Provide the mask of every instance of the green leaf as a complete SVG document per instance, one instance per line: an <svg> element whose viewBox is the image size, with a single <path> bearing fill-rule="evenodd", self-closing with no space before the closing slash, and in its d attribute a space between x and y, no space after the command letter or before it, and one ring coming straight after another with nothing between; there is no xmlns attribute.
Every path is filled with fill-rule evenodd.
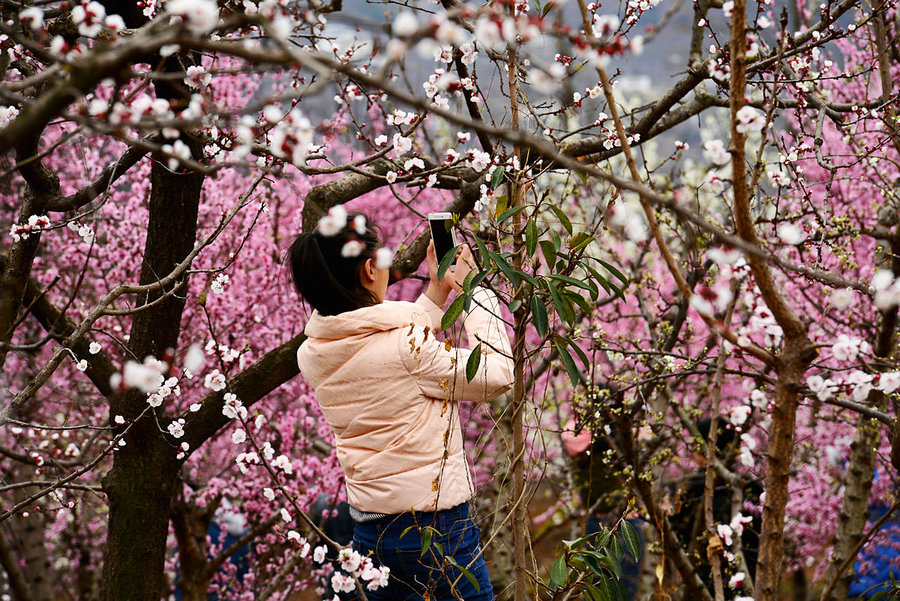
<svg viewBox="0 0 900 601"><path fill-rule="evenodd" d="M486 262L486 267L489 268L490 266L490 259L487 248L483 241L477 236L473 237L481 255L482 262Z"/></svg>
<svg viewBox="0 0 900 601"><path fill-rule="evenodd" d="M575 312L570 300L562 298L554 283L548 281L547 286L551 296L558 315L568 324L573 325L575 320Z"/></svg>
<svg viewBox="0 0 900 601"><path fill-rule="evenodd" d="M587 356L584 352L574 341L567 337L561 337L576 353L584 366L586 370L589 365L589 361Z"/></svg>
<svg viewBox="0 0 900 601"><path fill-rule="evenodd" d="M594 239L593 237L585 232L576 233L569 242L569 246L572 253L576 253L584 248L591 243Z"/></svg>
<svg viewBox="0 0 900 601"><path fill-rule="evenodd" d="M599 259L594 259L597 261L607 269L611 273L618 279L622 282L623 286L628 286L629 282L627 278L613 265L603 260Z"/></svg>
<svg viewBox="0 0 900 601"><path fill-rule="evenodd" d="M446 330L453 326L462 313L467 295L463 294L459 294L454 300L448 308L441 320L441 329Z"/></svg>
<svg viewBox="0 0 900 601"><path fill-rule="evenodd" d="M610 539L609 552L611 557L616 564L621 564L622 560L624 557L624 551L620 542L619 541L618 537L613 537Z"/></svg>
<svg viewBox="0 0 900 601"><path fill-rule="evenodd" d="M508 308L511 313L515 313L515 311L519 309L522 305L522 304L521 300L517 299L516 299L509 303Z"/></svg>
<svg viewBox="0 0 900 601"><path fill-rule="evenodd" d="M403 530L398 538L398 540L402 540L403 537L411 530L417 526L413 525L412 525Z"/></svg>
<svg viewBox="0 0 900 601"><path fill-rule="evenodd" d="M605 547L609 540L611 533L609 529L605 527L602 527L602 530L594 535L595 537L593 540L595 546L599 549Z"/></svg>
<svg viewBox="0 0 900 601"><path fill-rule="evenodd" d="M581 380L579 371L574 361L565 346L557 342L555 344L558 352L563 361L566 370L569 376L573 386L578 386Z"/></svg>
<svg viewBox="0 0 900 601"><path fill-rule="evenodd" d="M474 576L469 570L462 566L450 555L446 555L445 558L446 561L458 569L476 589L476 591L480 591L480 586L477 580Z"/></svg>
<svg viewBox="0 0 900 601"><path fill-rule="evenodd" d="M477 373L480 365L481 357L481 343L479 343L471 352L466 365L466 375L467 381L471 382Z"/></svg>
<svg viewBox="0 0 900 601"><path fill-rule="evenodd" d="M494 170L492 175L491 182L491 186L492 190L496 190L499 187L503 180L504 170L503 166L497 166Z"/></svg>
<svg viewBox="0 0 900 601"><path fill-rule="evenodd" d="M598 576L603 576L604 574L601 564L598 558L599 554L589 551L585 551L575 554L584 561L591 570Z"/></svg>
<svg viewBox="0 0 900 601"><path fill-rule="evenodd" d="M570 220L560 208L550 203L549 207L554 213L568 233L570 235L572 235L573 231L572 225Z"/></svg>
<svg viewBox="0 0 900 601"><path fill-rule="evenodd" d="M587 582L582 583L582 584L586 590L587 596L593 601L613 601L604 597L602 592L595 586L591 583Z"/></svg>
<svg viewBox="0 0 900 601"><path fill-rule="evenodd" d="M529 220L526 225L525 232L525 245L528 256L534 256L536 250L538 234L536 226L533 220Z"/></svg>
<svg viewBox="0 0 900 601"><path fill-rule="evenodd" d="M484 279L488 275L488 271L482 271L475 275L472 279L470 283L470 288L474 288L478 286Z"/></svg>
<svg viewBox="0 0 900 601"><path fill-rule="evenodd" d="M529 274L525 273L526 272L516 270L515 272L517 276L525 280L532 286L536 288L541 288L540 284L537 279L536 279Z"/></svg>
<svg viewBox="0 0 900 601"><path fill-rule="evenodd" d="M622 535L625 546L631 556L638 562L640 561L641 553L640 539L637 532L632 524L628 520L623 520L622 525Z"/></svg>
<svg viewBox="0 0 900 601"><path fill-rule="evenodd" d="M500 215L504 213L507 208L508 204L508 198L506 195L502 195L497 198L497 205L495 210L495 214Z"/></svg>
<svg viewBox="0 0 900 601"><path fill-rule="evenodd" d="M537 296L533 296L531 302L531 311L533 324L537 332L542 338L546 336L548 331L548 317L546 307L543 301Z"/></svg>
<svg viewBox="0 0 900 601"><path fill-rule="evenodd" d="M602 577L598 579L599 584L598 588L600 588L605 599L612 601L618 600L618 596L614 587L613 582L610 578L606 577Z"/></svg>
<svg viewBox="0 0 900 601"><path fill-rule="evenodd" d="M527 208L527 205L519 205L504 211L498 218L498 222L501 223L503 222Z"/></svg>
<svg viewBox="0 0 900 601"><path fill-rule="evenodd" d="M554 280L566 283L588 291L592 288L586 283L581 280L568 276L557 274L552 274L548 276L548 277Z"/></svg>
<svg viewBox="0 0 900 601"><path fill-rule="evenodd" d="M576 170L575 174L576 173L581 181L584 185L587 185L588 181L588 177L586 173L585 172L580 170Z"/></svg>
<svg viewBox="0 0 900 601"><path fill-rule="evenodd" d="M519 280L514 269L512 267L502 256L489 250L488 251L489 255L493 261L515 287L519 287Z"/></svg>
<svg viewBox="0 0 900 601"><path fill-rule="evenodd" d="M550 232L554 247L557 252L559 251L562 245L562 242L560 237L555 231L551 229Z"/></svg>
<svg viewBox="0 0 900 601"><path fill-rule="evenodd" d="M422 540L420 557L424 557L431 545L432 539L432 532L430 528L426 527L422 532Z"/></svg>
<svg viewBox="0 0 900 601"><path fill-rule="evenodd" d="M557 250L553 244L550 240L540 240L539 244L541 248L542 253L547 263L548 267L552 268L556 261L556 256Z"/></svg>
<svg viewBox="0 0 900 601"><path fill-rule="evenodd" d="M457 251L461 246L455 246L446 253L442 258L440 263L438 267L438 279L442 280L447 271L455 260Z"/></svg>
<svg viewBox="0 0 900 601"><path fill-rule="evenodd" d="M551 570L550 588L554 588L565 585L567 579L567 568L564 555L562 555L554 561Z"/></svg>

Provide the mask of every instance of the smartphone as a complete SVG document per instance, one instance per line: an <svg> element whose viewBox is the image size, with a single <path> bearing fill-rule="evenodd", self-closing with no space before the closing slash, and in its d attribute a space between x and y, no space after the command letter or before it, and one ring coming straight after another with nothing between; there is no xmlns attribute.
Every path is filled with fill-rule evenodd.
<svg viewBox="0 0 900 601"><path fill-rule="evenodd" d="M432 238L434 242L436 255L439 264L446 254L457 246L455 231L453 228L453 222L452 213L446 212L429 213L428 217Z"/></svg>

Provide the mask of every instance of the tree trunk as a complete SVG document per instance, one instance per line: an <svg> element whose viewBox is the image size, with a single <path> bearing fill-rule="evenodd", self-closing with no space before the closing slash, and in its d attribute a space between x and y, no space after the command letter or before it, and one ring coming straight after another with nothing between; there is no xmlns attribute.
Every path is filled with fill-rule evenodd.
<svg viewBox="0 0 900 601"><path fill-rule="evenodd" d="M838 573L839 568L855 549L862 537L865 526L869 516L868 503L874 473L876 454L881 427L879 423L864 416L860 415L855 439L852 445L848 468L844 482L845 490L838 519L838 525L835 537L834 546L824 581L826 584L838 579L830 594L820 601L843 601L849 597L849 590L853 574L853 561L843 574ZM884 396L878 393L879 398Z"/></svg>
<svg viewBox="0 0 900 601"><path fill-rule="evenodd" d="M809 363L807 342L804 336L799 341L792 338L786 340L775 387L775 396L769 438L765 479L765 501L763 509L758 560L756 589L759 601L774 601L777 597L777 592L781 576L784 544L784 522L788 493L795 428L796 412L799 403L798 392L802 377Z"/></svg>
<svg viewBox="0 0 900 601"><path fill-rule="evenodd" d="M112 468L102 481L110 503L109 526L103 569L102 598L106 601L157 601L163 594L163 570L170 509L180 464L175 458L175 448L158 428L155 419L149 417L134 425L126 440L126 446L116 451ZM195 243L198 209L203 176L197 173L179 174L171 172L158 162L152 168L149 220L140 284L148 284L168 273L187 256ZM177 294L160 291L138 298L138 305L152 302L164 295L169 294L150 308L134 314L129 345L134 355L140 359L150 354L162 359L168 349L177 348L187 277L175 286ZM146 394L133 390L110 400L110 415L119 414L130 420L136 418L146 406ZM200 157L202 151L198 144L190 143L193 156Z"/></svg>

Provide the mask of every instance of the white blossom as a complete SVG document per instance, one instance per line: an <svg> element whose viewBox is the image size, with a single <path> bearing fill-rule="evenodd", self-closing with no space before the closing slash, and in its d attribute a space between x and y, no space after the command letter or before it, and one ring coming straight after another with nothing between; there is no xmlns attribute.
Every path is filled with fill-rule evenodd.
<svg viewBox="0 0 900 601"><path fill-rule="evenodd" d="M833 290L829 298L830 303L836 310L843 310L849 308L853 301L853 290L850 288L840 288Z"/></svg>
<svg viewBox="0 0 900 601"><path fill-rule="evenodd" d="M879 378L878 387L880 390L886 394L890 394L896 391L900 386L900 372L887 372L881 374Z"/></svg>
<svg viewBox="0 0 900 601"><path fill-rule="evenodd" d="M806 235L801 228L794 224L789 222L781 222L776 228L776 232L779 238L784 244L791 245L796 245L800 244L806 240Z"/></svg>
<svg viewBox="0 0 900 601"><path fill-rule="evenodd" d="M389 248L383 247L376 250L375 255L375 267L378 269L388 269L392 265L393 253Z"/></svg>
<svg viewBox="0 0 900 601"><path fill-rule="evenodd" d="M730 161L730 155L725 147L724 143L721 140L716 139L705 142L704 144L704 151L708 159L714 164L718 166L722 166L726 164Z"/></svg>
<svg viewBox="0 0 900 601"><path fill-rule="evenodd" d="M170 435L174 438L178 439L184 436L184 428L183 430L184 423L184 419L179 419L172 422L168 425L167 429Z"/></svg>
<svg viewBox="0 0 900 601"><path fill-rule="evenodd" d="M38 31L43 27L44 21L44 13L39 7L29 7L22 10L19 14L19 19L22 24L27 26L34 31Z"/></svg>
<svg viewBox="0 0 900 601"><path fill-rule="evenodd" d="M137 388L146 393L154 393L159 387L163 380L160 370L156 369L145 364L138 363L130 360L126 362L123 371L123 380L128 387Z"/></svg>
<svg viewBox="0 0 900 601"><path fill-rule="evenodd" d="M320 219L317 225L317 231L322 235L328 237L336 235L346 227L348 215L346 209L343 205L337 205L330 208L325 216Z"/></svg>
<svg viewBox="0 0 900 601"><path fill-rule="evenodd" d="M342 247L341 252L341 256L347 258L357 257L362 253L365 248L365 244L358 240L348 240Z"/></svg>
<svg viewBox="0 0 900 601"><path fill-rule="evenodd" d="M759 132L765 125L765 115L760 111L750 106L745 106L737 111L737 118L738 122L736 126L737 131L744 133Z"/></svg>
<svg viewBox="0 0 900 601"><path fill-rule="evenodd" d="M214 0L168 0L165 5L167 13L181 17L186 27L195 35L202 35L211 32L218 25L219 12L218 3Z"/></svg>
<svg viewBox="0 0 900 601"><path fill-rule="evenodd" d="M224 375L217 369L206 375L204 383L205 387L210 389L215 392L217 392L225 389L226 385L226 380Z"/></svg>

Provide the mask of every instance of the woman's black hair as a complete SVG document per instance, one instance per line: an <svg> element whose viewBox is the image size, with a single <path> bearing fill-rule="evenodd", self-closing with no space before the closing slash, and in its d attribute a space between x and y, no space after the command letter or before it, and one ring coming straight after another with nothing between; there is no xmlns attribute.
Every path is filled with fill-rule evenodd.
<svg viewBox="0 0 900 601"><path fill-rule="evenodd" d="M373 257L380 244L379 236L366 220L365 234L358 233L354 226L354 221L358 214L348 214L346 226L333 236L325 236L317 229L310 233L298 234L288 249L288 262L294 285L299 295L322 315L334 315L379 303L373 293L362 285L360 278L361 271L366 260ZM364 245L357 256L345 256L342 252L346 243L356 240Z"/></svg>

